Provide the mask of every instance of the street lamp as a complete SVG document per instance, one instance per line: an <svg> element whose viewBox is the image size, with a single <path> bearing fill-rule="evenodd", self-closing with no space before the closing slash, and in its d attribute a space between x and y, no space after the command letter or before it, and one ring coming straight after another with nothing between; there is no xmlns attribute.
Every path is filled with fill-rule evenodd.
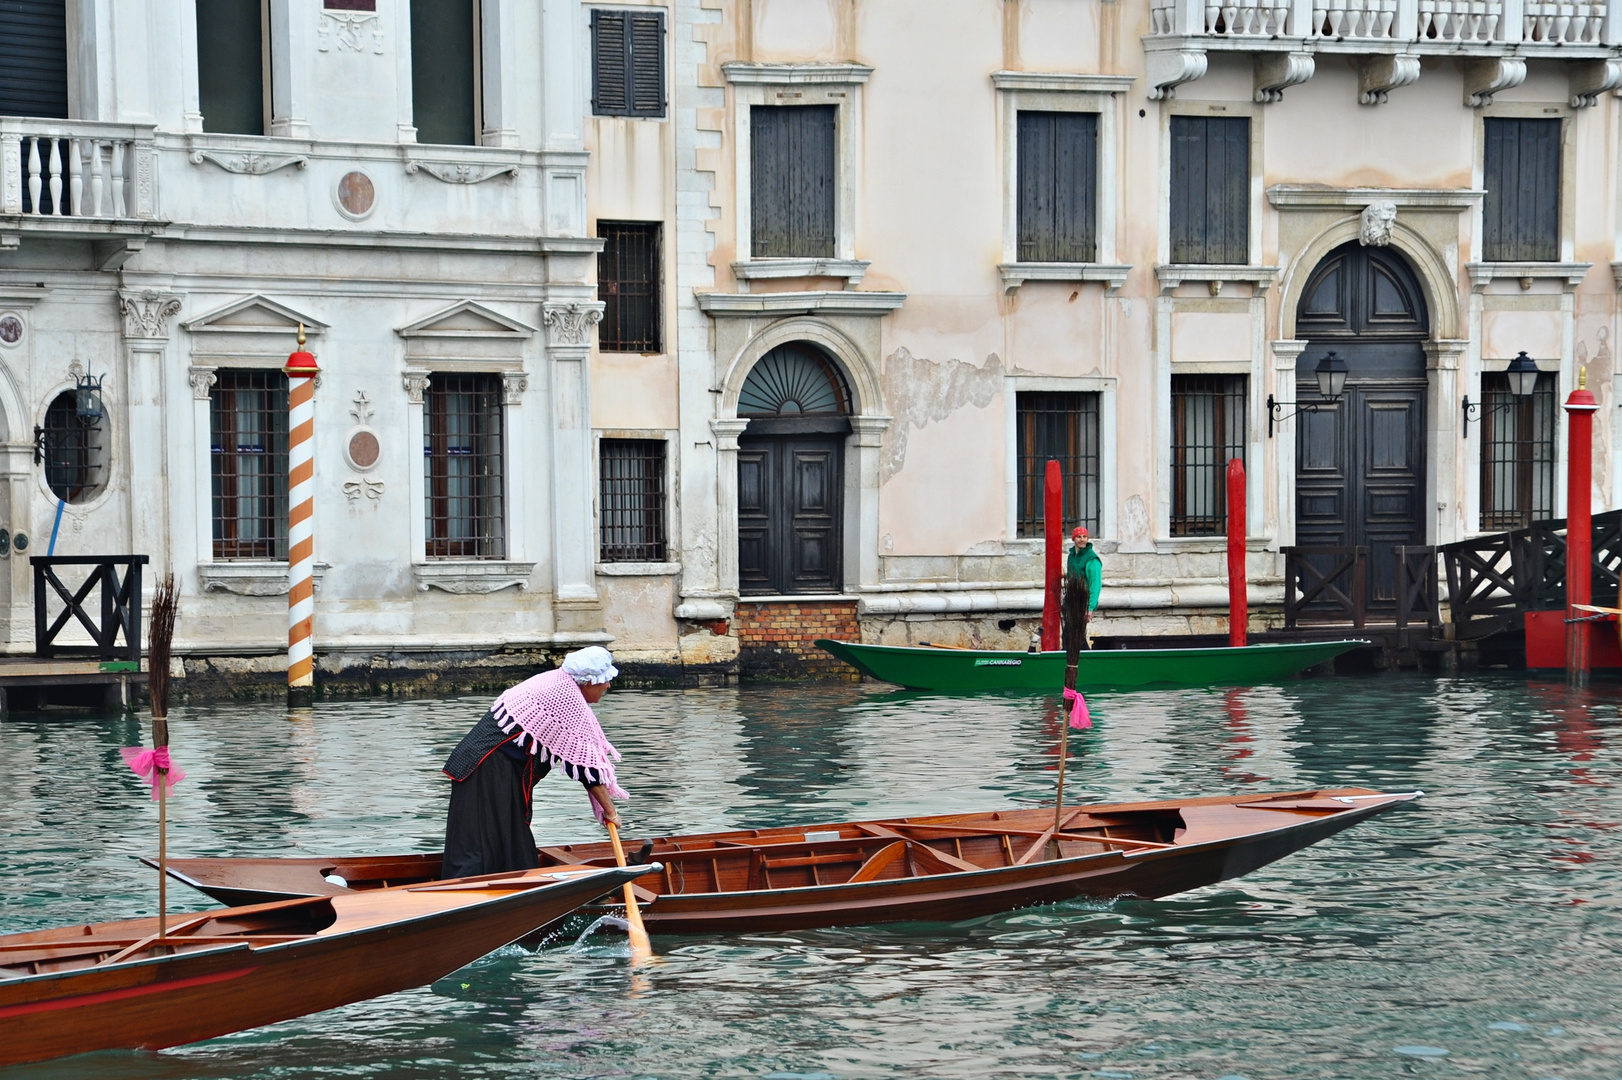
<svg viewBox="0 0 1622 1080"><path fill-rule="evenodd" d="M75 387L75 411L79 420L86 425L93 425L104 416L104 407L102 397L102 383L105 376L100 377L92 376L88 372L77 377Z"/></svg>
<svg viewBox="0 0 1622 1080"><path fill-rule="evenodd" d="M1536 363L1522 350L1509 364L1505 371L1513 400L1494 405L1481 413L1482 403L1472 403L1467 394L1462 401L1463 421L1461 428L1461 437L1468 438L1468 424L1473 421L1479 421L1486 415L1516 407L1519 400L1529 398L1533 393L1540 373Z"/></svg>
<svg viewBox="0 0 1622 1080"><path fill-rule="evenodd" d="M1302 412L1318 412L1323 405L1336 403L1343 393L1349 370L1344 360L1334 351L1330 349L1315 367L1314 372L1320 396L1324 400L1317 402L1282 402L1269 395L1266 404L1269 416L1268 438L1273 438L1275 426ZM1282 416L1282 409L1293 406L1296 411Z"/></svg>

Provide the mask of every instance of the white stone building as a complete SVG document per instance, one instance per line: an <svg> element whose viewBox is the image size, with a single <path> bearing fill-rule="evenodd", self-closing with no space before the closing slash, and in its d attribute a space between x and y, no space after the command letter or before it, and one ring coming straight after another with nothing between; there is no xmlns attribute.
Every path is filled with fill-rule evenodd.
<svg viewBox="0 0 1622 1080"><path fill-rule="evenodd" d="M1285 545L1367 545L1375 603L1389 587L1392 545L1442 543L1564 513L1563 399L1584 367L1600 400L1595 509L1622 505L1622 445L1612 437L1622 63L1622 0L1254 0L1226 6L1135 0L24 0L30 31L0 36L0 358L8 529L42 551L61 500L60 552L146 552L183 582L185 649L272 669L285 637L272 378L303 322L325 372L316 399L316 648L326 677L469 655L604 641L651 672L726 673L743 659L801 655L811 635L1025 645L1040 605L1040 462L1067 461L1066 518L1091 527L1106 558L1105 633L1216 631L1224 616L1222 462L1247 462L1253 612L1276 619ZM11 650L31 645L27 562L13 552L0 592ZM106 418L90 437L61 398L82 371L105 377ZM1320 401L1313 372L1331 349L1348 365L1342 393ZM1531 397L1512 396L1504 369L1523 350L1542 372ZM33 463L34 426L46 427L44 466Z"/></svg>

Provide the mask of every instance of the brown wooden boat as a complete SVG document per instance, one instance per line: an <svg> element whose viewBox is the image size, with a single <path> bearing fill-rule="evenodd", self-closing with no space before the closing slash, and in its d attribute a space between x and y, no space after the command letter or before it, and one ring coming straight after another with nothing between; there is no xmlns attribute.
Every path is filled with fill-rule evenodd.
<svg viewBox="0 0 1622 1080"><path fill-rule="evenodd" d="M160 942L156 917L0 936L0 1066L115 1048L160 1048L206 1039L430 983L503 945L508 944L657 866L622 869L554 867L522 873L393 887L170 916L168 932Z"/></svg>
<svg viewBox="0 0 1622 1080"><path fill-rule="evenodd" d="M1350 788L1066 808L1062 831L1054 835L1054 809L1010 810L654 838L651 856L663 866L635 886L650 933L777 930L912 920L957 920L1015 908L1076 898L1158 897L1240 876L1419 795ZM328 895L435 878L441 856L433 855L247 859L171 859L171 875L225 901ZM607 842L545 846L539 853L544 866L611 865L614 857Z"/></svg>

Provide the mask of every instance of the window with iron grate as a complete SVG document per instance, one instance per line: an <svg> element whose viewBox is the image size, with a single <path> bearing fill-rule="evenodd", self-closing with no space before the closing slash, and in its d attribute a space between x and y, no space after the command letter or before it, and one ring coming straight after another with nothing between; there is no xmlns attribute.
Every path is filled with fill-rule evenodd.
<svg viewBox="0 0 1622 1080"><path fill-rule="evenodd" d="M1016 399L1017 489L1017 536L1038 538L1044 534L1045 511L1044 496L1047 461L1060 461L1063 481L1061 506L1065 529L1083 524L1096 536L1100 526L1100 439L1099 434L1100 394L1093 392L1018 392Z"/></svg>
<svg viewBox="0 0 1622 1080"><path fill-rule="evenodd" d="M433 374L424 393L424 467L426 519L426 556L433 558L498 559L505 558L503 417L500 376L485 374Z"/></svg>
<svg viewBox="0 0 1622 1080"><path fill-rule="evenodd" d="M666 442L658 439L603 439L600 444L600 559L604 562L663 562L667 559L666 508Z"/></svg>
<svg viewBox="0 0 1622 1080"><path fill-rule="evenodd" d="M1532 394L1524 398L1512 395L1507 374L1496 372L1482 374L1482 443L1480 485L1480 527L1483 532L1517 529L1554 516L1557 409L1554 373L1539 374Z"/></svg>
<svg viewBox="0 0 1622 1080"><path fill-rule="evenodd" d="M1173 536L1222 535L1227 527L1226 478L1227 463L1233 458L1246 459L1247 376L1240 375L1174 375L1171 379L1172 427L1172 504L1169 533Z"/></svg>
<svg viewBox="0 0 1622 1080"><path fill-rule="evenodd" d="M593 114L639 118L659 118L665 115L664 13L660 11L624 11L593 9L591 20L593 69Z"/></svg>
<svg viewBox="0 0 1622 1080"><path fill-rule="evenodd" d="M660 224L656 222L599 222L598 235L606 241L598 259L598 294L605 304L603 319L598 328L599 349L608 352L659 352L661 348L660 287L661 281Z"/></svg>
<svg viewBox="0 0 1622 1080"><path fill-rule="evenodd" d="M88 501L100 491L104 473L104 445L102 439L101 418L82 418L78 415L76 394L71 390L58 395L48 407L41 432L44 472L50 490L60 499L69 504L80 504Z"/></svg>
<svg viewBox="0 0 1622 1080"><path fill-rule="evenodd" d="M288 386L286 374L273 370L220 370L210 394L213 554L219 560L248 559L283 560L287 558L288 498Z"/></svg>

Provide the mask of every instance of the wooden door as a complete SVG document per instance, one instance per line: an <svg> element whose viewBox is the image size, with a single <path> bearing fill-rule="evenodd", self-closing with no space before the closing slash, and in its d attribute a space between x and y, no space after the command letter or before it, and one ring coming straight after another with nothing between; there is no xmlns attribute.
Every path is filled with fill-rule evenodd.
<svg viewBox="0 0 1622 1080"><path fill-rule="evenodd" d="M1297 418L1296 491L1296 543L1301 546L1367 546L1367 602L1371 611L1395 607L1395 546L1424 544L1426 534L1425 495L1426 375L1423 345L1428 320L1418 282L1400 256L1385 249L1364 248L1354 243L1333 251L1313 273L1298 311L1297 335L1310 341L1297 367L1297 399L1303 403L1318 403L1318 411L1303 411ZM1320 401L1313 369L1330 348L1346 359L1349 375L1339 401Z"/></svg>
<svg viewBox="0 0 1622 1080"><path fill-rule="evenodd" d="M828 594L842 590L843 504L843 437L824 435L771 435L740 438L738 459L739 559L740 591L746 595Z"/></svg>

